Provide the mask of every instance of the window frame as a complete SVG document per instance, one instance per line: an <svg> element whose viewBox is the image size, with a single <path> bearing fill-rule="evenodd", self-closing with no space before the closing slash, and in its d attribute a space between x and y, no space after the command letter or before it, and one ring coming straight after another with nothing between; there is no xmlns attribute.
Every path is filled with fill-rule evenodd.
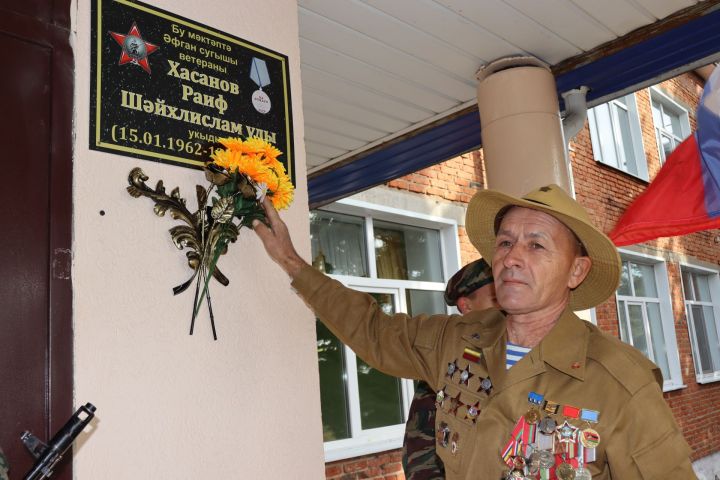
<svg viewBox="0 0 720 480"><path fill-rule="evenodd" d="M700 384L705 384L720 381L720 369L710 374L704 374L699 371L698 359L699 351L697 345L697 339L693 322L691 322L691 314L688 305L689 301L696 305L706 305L708 302L690 301L686 300L685 291L685 286L682 280L682 273L686 271L693 273L705 275L710 277L708 280L710 290L711 304L715 318L715 325L718 336L720 339L720 270L713 268L709 268L696 263L684 261L680 263L681 273L681 286L685 311L685 317L691 344L693 364L694 364L696 382Z"/></svg>
<svg viewBox="0 0 720 480"><path fill-rule="evenodd" d="M663 330L670 378L663 378L663 392L671 391L687 387L683 382L672 308L672 298L670 293L669 278L666 259L659 257L625 249L618 249L620 254L622 263L629 262L651 266L653 270L658 296L657 298ZM653 297L641 297L622 295L616 290L616 303L618 326L621 340L631 346L633 345L623 337L623 330L620 324L620 301L636 303L641 302L645 305L649 300L654 301ZM643 316L645 335L647 340L649 352L653 352L653 356L650 360L657 364L654 359L654 345L652 345L652 336L647 334L650 330L647 309L643 307ZM626 312L626 319L629 323L629 317Z"/></svg>
<svg viewBox="0 0 720 480"><path fill-rule="evenodd" d="M621 138L619 122L615 108L620 108L627 111L630 130L630 138L638 172L635 174L618 165L614 164L603 158L598 121L596 119L596 106L588 110L587 114L593 154L596 161L627 174L645 181L649 181L647 159L645 155L642 132L635 94L631 93L618 98L625 98L625 106L616 99L611 100L602 105L607 105L610 110L611 126L616 158L621 159L627 164L623 147L617 140Z"/></svg>
<svg viewBox="0 0 720 480"><path fill-rule="evenodd" d="M346 198L316 209L322 211L363 217L368 262L368 277L360 277L330 274L329 276L354 289L369 292L391 293L395 294L397 312L407 312L406 289L419 290L444 291L447 279L460 268L460 250L457 220L377 204L353 198ZM442 260L442 282L436 282L389 279L378 279L374 248L373 219L409 226L438 230ZM346 388L348 401L348 414L350 421L350 438L324 442L325 461L329 462L401 448L409 409L415 390L413 380L401 379L403 423L395 425L363 430L360 419L360 403L355 354L347 345L343 344L345 359ZM446 313L457 313L453 308L446 307Z"/></svg>
<svg viewBox="0 0 720 480"><path fill-rule="evenodd" d="M654 115L650 115L653 126L660 165L664 164L666 159L663 147L662 149L661 135L665 135L671 137L677 142L675 148L691 134L691 130L689 120L689 113L688 109L681 105L657 86L653 86L649 89L650 93L650 101L651 113L653 108L653 99L659 103L663 110L667 108L673 113L679 116L682 133L682 138L677 137L674 133L666 131L662 126L655 123Z"/></svg>

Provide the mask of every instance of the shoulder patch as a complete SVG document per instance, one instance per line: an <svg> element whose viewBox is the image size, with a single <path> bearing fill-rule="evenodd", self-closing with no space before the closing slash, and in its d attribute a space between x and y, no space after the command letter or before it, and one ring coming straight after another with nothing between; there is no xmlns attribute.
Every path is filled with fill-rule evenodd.
<svg viewBox="0 0 720 480"><path fill-rule="evenodd" d="M662 387L663 379L659 368L638 350L617 338L602 331L594 325L586 323L591 332L589 337L587 356L602 365L608 372L612 376L632 395L644 386L654 381Z"/></svg>

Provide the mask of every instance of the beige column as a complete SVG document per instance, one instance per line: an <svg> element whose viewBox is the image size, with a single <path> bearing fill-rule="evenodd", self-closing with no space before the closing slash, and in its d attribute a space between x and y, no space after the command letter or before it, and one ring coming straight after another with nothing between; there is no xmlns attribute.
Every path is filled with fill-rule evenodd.
<svg viewBox="0 0 720 480"><path fill-rule="evenodd" d="M521 195L539 186L554 183L571 192L570 178L562 130L554 77L545 64L532 57L511 57L494 61L478 71L478 103L482 132L482 142L487 175L488 187L514 195Z"/></svg>

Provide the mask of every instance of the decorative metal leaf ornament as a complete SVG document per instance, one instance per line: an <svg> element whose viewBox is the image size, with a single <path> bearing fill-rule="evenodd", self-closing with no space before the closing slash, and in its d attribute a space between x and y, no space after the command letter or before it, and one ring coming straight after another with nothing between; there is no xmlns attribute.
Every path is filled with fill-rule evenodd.
<svg viewBox="0 0 720 480"><path fill-rule="evenodd" d="M234 202L233 198L229 197L225 197L218 200L213 207L211 211L211 217L217 222L223 224L229 222L233 218L234 212Z"/></svg>
<svg viewBox="0 0 720 480"><path fill-rule="evenodd" d="M187 281L173 288L174 295L184 292L197 279L198 285L196 292L196 305L201 283L211 277L226 287L230 281L216 266L217 256L227 253L227 244L236 241L239 233L238 226L232 223L234 204L231 198L220 198L211 211L212 222L207 220L206 207L209 194L214 185L207 189L196 185L196 194L198 205L197 212L191 213L187 208L185 199L181 197L179 188L174 188L168 196L162 180L158 181L155 188L150 188L145 182L150 178L139 168L135 168L129 173L127 191L131 196L138 198L143 196L151 199L155 202L154 211L156 215L163 216L168 212L173 219L182 221L186 225L177 225L169 230L173 242L179 250L187 249L186 255L189 267L193 270L193 274ZM209 293L203 293L208 301L214 338L217 339ZM191 335L194 328L194 320L197 313L195 308L191 324ZM225 177L218 173L212 178L224 181ZM208 291L207 284L203 290Z"/></svg>

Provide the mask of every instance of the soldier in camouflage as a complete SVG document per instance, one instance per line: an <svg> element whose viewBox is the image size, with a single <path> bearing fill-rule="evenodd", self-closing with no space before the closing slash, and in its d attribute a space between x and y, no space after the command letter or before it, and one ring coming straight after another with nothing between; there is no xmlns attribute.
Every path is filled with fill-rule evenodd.
<svg viewBox="0 0 720 480"><path fill-rule="evenodd" d="M0 451L0 480L8 480L9 463L8 462L1 448Z"/></svg>
<svg viewBox="0 0 720 480"><path fill-rule="evenodd" d="M441 480L445 478L444 467L435 450L435 402L436 394L424 381L418 381L409 413L403 446L403 466L407 480ZM456 306L460 313L465 314L472 310L481 310L497 306L491 268L485 260L479 259L464 266L449 280L444 297L448 306Z"/></svg>

